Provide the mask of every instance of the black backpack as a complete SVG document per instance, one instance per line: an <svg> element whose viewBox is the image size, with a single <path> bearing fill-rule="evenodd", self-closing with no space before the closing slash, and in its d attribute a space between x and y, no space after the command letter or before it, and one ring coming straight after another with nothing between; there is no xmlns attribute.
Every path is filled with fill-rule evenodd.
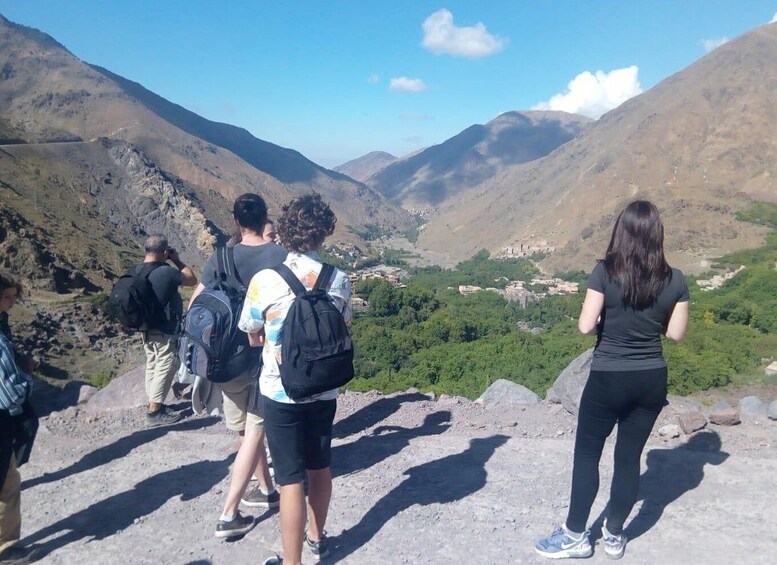
<svg viewBox="0 0 777 565"><path fill-rule="evenodd" d="M165 263L154 262L144 264L134 275L131 271L121 276L112 289L108 302L108 310L121 324L127 332L144 331L162 328L167 320L165 309L160 303L149 280L150 273Z"/></svg>
<svg viewBox="0 0 777 565"><path fill-rule="evenodd" d="M189 372L216 383L227 382L249 370L256 361L260 350L250 347L247 334L238 328L238 322L245 297L246 289L235 268L233 247L221 247L216 249L218 270L215 285L203 290L194 300L184 319L182 332L179 344L179 358Z"/></svg>
<svg viewBox="0 0 777 565"><path fill-rule="evenodd" d="M290 399L297 400L340 387L348 383L354 377L353 358L354 353L351 337L342 315L327 293L330 279L335 269L332 265L324 264L313 288L308 291L293 272L284 263L273 268L287 283L296 296L282 325L282 339L280 373L282 385Z"/></svg>

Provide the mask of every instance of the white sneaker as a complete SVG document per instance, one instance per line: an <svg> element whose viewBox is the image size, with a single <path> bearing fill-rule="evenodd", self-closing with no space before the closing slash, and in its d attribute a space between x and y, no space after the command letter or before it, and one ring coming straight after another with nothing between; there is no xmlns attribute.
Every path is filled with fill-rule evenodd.
<svg viewBox="0 0 777 565"><path fill-rule="evenodd" d="M609 559L619 559L624 555L627 538L622 532L620 535L615 535L609 532L606 527L607 522L605 518L602 530L602 535L605 553Z"/></svg>

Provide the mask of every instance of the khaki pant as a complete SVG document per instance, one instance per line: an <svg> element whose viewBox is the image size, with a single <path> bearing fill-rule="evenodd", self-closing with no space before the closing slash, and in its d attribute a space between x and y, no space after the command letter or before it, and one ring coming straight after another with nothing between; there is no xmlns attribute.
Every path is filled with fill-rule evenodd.
<svg viewBox="0 0 777 565"><path fill-rule="evenodd" d="M179 365L177 345L177 336L165 334L158 332L151 332L144 334L143 340L146 357L145 384L149 402L163 404L167 396Z"/></svg>
<svg viewBox="0 0 777 565"><path fill-rule="evenodd" d="M245 430L247 426L260 431L263 427L263 418L257 375L252 371L248 371L242 375L220 385L223 393L223 408L226 427L230 430L241 432Z"/></svg>
<svg viewBox="0 0 777 565"><path fill-rule="evenodd" d="M16 463L15 455L11 454L9 469L1 490L0 491L0 553L16 544L20 540L21 526L21 481L20 474L17 468Z"/></svg>

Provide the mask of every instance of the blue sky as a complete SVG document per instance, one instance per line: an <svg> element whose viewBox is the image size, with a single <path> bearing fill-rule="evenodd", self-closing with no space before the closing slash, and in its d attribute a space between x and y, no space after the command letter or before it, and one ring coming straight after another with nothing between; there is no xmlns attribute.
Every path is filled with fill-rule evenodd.
<svg viewBox="0 0 777 565"><path fill-rule="evenodd" d="M766 23L777 17L777 0L529 1L512 0L468 1L319 1L0 0L0 13L12 21L40 29L55 38L77 56L137 82L168 99L211 119L244 127L260 138L298 151L328 168L378 149L398 156L447 139L472 124L485 123L504 111L551 107L596 116L687 66L716 45Z"/></svg>

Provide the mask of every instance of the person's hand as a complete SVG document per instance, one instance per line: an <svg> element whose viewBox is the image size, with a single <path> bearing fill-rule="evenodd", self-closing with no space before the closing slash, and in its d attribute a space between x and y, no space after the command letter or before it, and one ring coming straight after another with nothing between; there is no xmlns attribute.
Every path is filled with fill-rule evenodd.
<svg viewBox="0 0 777 565"><path fill-rule="evenodd" d="M257 332L248 333L248 339L250 347L263 347L265 340L265 333L263 328Z"/></svg>
<svg viewBox="0 0 777 565"><path fill-rule="evenodd" d="M174 263L177 264L180 262L180 258L176 249L174 248L168 248L166 252L166 257Z"/></svg>
<svg viewBox="0 0 777 565"><path fill-rule="evenodd" d="M32 374L40 365L39 361L33 357L29 355L24 355L19 360L19 366L22 370L24 372L28 374Z"/></svg>

